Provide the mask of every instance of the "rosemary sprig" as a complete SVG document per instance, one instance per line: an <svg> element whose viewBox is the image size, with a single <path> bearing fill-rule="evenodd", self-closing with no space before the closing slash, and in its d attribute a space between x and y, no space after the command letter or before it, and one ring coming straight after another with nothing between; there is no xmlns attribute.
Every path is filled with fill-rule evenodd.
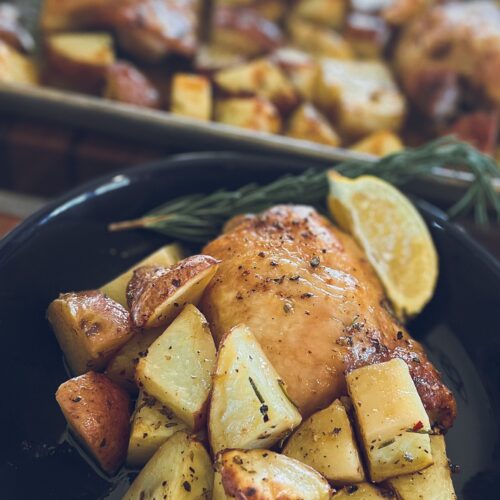
<svg viewBox="0 0 500 500"><path fill-rule="evenodd" d="M203 243L218 235L224 223L234 215L261 211L275 204L286 203L309 204L317 207L323 205L328 193L328 179L325 171L310 170L300 175L287 175L265 186L249 184L236 191L220 190L209 195L199 194L178 198L158 207L140 219L110 224L111 231L138 228L148 228L173 238L195 243ZM397 186L401 186L417 178L434 176L434 167L465 167L473 174L474 180L462 198L450 208L449 215L453 217L473 210L478 223L484 225L488 223L488 205L492 206L498 220L500 220L500 195L494 190L493 179L500 178L500 173L494 160L467 144L448 136L414 149L408 149L377 160L354 160L341 163L333 168L343 175L353 178L366 174L377 176Z"/></svg>

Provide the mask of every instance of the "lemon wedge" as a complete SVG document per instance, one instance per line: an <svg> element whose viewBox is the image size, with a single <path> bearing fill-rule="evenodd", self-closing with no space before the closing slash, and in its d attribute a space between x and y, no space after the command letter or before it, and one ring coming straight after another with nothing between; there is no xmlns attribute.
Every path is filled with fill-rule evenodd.
<svg viewBox="0 0 500 500"><path fill-rule="evenodd" d="M402 318L414 315L420 312L433 295L438 275L438 259L436 250L425 222L411 202L397 189L381 179L371 176L362 176L353 180L345 177L332 170L328 172L329 186L328 204L331 215L341 228L347 231L357 240L380 279L397 315Z"/></svg>

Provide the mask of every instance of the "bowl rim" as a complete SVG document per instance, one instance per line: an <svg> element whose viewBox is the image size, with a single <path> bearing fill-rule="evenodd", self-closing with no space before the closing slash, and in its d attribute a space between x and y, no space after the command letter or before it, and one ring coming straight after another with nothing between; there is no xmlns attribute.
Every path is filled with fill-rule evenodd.
<svg viewBox="0 0 500 500"><path fill-rule="evenodd" d="M50 201L25 219L0 240L0 269L8 259L8 256L13 252L20 242L26 241L37 229L49 220L56 217L77 203L84 203L90 198L102 195L109 191L116 190L135 182L146 176L154 176L156 172L177 168L183 165L188 169L190 164L212 163L216 160L222 160L235 163L234 170L238 169L238 161L244 159L254 161L256 165L260 163L272 163L273 167L283 171L283 175L290 173L295 173L308 168L319 170L325 170L330 167L315 164L308 167L307 163L300 159L221 151L208 151L206 152L183 153L136 165L119 169L81 184ZM428 224L440 226L459 243L465 246L468 251L482 261L500 281L500 261L491 253L471 236L461 225L451 220L446 213L434 205L418 197L410 196L411 200L423 214Z"/></svg>

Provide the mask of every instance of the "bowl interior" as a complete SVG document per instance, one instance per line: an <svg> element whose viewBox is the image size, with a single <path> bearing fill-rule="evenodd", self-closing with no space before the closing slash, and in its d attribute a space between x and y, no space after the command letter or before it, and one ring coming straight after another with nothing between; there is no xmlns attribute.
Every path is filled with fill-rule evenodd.
<svg viewBox="0 0 500 500"><path fill-rule="evenodd" d="M166 242L165 237L146 232L109 233L106 228L109 222L135 217L171 198L193 192L209 192L222 187L234 188L249 182L265 183L285 173L301 172L307 165L286 161L228 154L184 155L184 156L89 183L32 217L0 243L0 326L3 346L2 377L5 386L3 410L0 414L0 422L6 432L1 450L0 475L5 498L83 499L121 498L133 476L123 469L115 478L106 478L74 444L53 396L59 384L68 378L60 349L44 318L47 305L62 291L96 288ZM448 222L441 212L424 203L418 204L428 223L440 254L440 277L435 296L424 312L409 325L410 332L425 345L430 356L455 394L458 404L458 417L447 437L449 457L463 469L453 478L459 498L498 498L495 492L500 476L498 436L500 409L500 339L496 314L500 309L500 270L498 262L470 240L459 228Z"/></svg>

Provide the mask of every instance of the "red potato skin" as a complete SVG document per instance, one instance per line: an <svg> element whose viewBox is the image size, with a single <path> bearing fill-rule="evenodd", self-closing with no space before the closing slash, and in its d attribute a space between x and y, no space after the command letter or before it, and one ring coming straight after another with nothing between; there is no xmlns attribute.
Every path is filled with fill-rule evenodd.
<svg viewBox="0 0 500 500"><path fill-rule="evenodd" d="M104 92L104 97L124 103L150 108L160 108L160 95L158 91L144 74L135 67L129 63L120 61L108 67L106 74L106 86Z"/></svg>
<svg viewBox="0 0 500 500"><path fill-rule="evenodd" d="M102 374L94 372L88 372L81 376L71 379L59 386L56 395L56 399L69 425L106 472L110 474L116 471L126 458L130 430L129 423L131 414L129 397L125 391Z"/></svg>

